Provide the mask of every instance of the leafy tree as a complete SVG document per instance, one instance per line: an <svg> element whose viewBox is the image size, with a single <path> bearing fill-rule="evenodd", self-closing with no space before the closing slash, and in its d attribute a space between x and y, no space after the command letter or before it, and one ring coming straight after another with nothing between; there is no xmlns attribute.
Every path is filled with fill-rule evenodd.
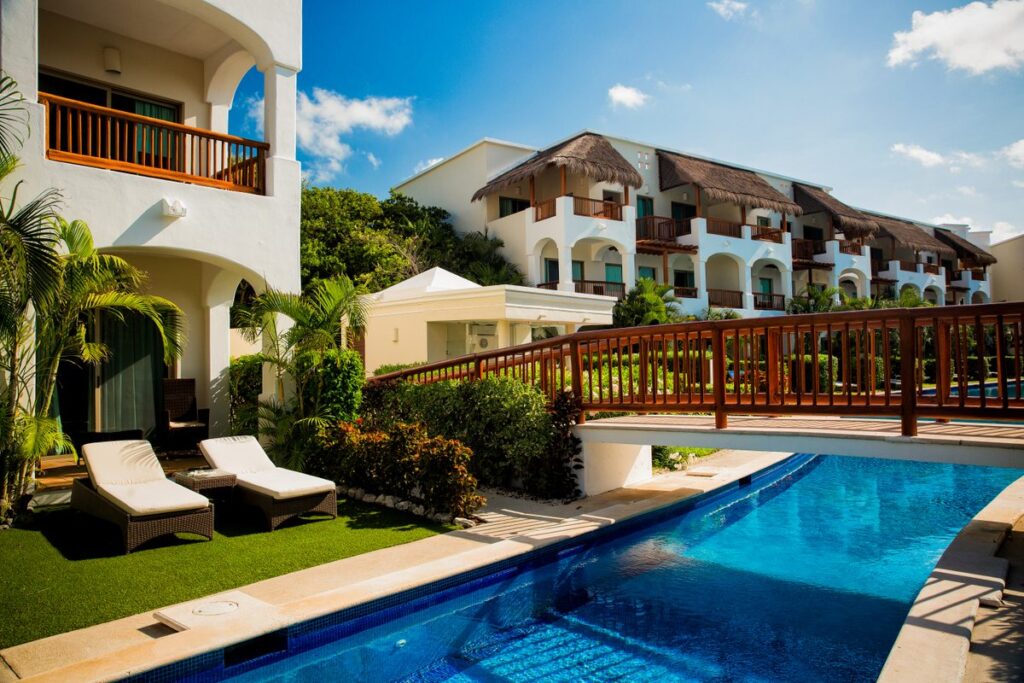
<svg viewBox="0 0 1024 683"><path fill-rule="evenodd" d="M677 310L678 300L674 294L674 288L668 285L658 284L648 278L641 278L637 283L613 309L613 324L617 327L628 327L676 322L682 319Z"/></svg>

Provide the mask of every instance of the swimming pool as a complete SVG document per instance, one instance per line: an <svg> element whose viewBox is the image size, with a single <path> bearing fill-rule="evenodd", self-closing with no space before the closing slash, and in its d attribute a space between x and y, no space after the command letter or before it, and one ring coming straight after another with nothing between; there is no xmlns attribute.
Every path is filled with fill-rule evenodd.
<svg viewBox="0 0 1024 683"><path fill-rule="evenodd" d="M869 680L877 676L912 601L947 543L984 504L1020 475L1021 471L830 456L797 456L750 485L686 503L657 519L647 518L597 542L570 547L462 585L453 584L344 621L327 619L288 630L288 653L220 671L239 681L347 681L794 680Z"/></svg>

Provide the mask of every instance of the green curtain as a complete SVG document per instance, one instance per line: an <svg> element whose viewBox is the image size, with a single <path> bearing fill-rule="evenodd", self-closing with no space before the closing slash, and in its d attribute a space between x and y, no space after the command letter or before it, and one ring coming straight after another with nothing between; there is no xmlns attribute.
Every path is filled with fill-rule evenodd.
<svg viewBox="0 0 1024 683"><path fill-rule="evenodd" d="M141 429L148 435L155 428L161 381L164 374L161 342L153 325L147 320L134 316L126 316L123 322L111 316L104 316L101 322L101 337L109 348L110 356L101 366L101 430L106 431L117 431L129 429Z"/></svg>
<svg viewBox="0 0 1024 683"><path fill-rule="evenodd" d="M137 151L140 163L146 163L145 155L156 149L158 154L162 148L165 156L169 158L171 168L175 168L176 133L160 129L155 129L151 126L137 123L136 127ZM167 106L135 99L134 106L134 113L148 117L176 123L176 109Z"/></svg>

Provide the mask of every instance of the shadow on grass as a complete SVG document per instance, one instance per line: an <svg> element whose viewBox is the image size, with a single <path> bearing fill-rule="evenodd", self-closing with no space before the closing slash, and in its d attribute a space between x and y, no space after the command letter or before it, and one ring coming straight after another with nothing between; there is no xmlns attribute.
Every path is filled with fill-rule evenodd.
<svg viewBox="0 0 1024 683"><path fill-rule="evenodd" d="M341 523L354 530L388 530L408 532L422 527L440 533L450 529L446 525L414 516L403 512L355 501L341 500L338 507L339 519L334 520L321 514L310 514L293 518L273 532L267 531L261 511L256 507L220 501L215 504L215 530L221 537L234 538L260 534L280 533L289 529L320 524ZM19 520L18 527L25 531L40 533L67 561L78 561L124 556L123 543L118 527L66 507L26 515ZM192 534L176 534L154 539L136 549L133 553L164 547L183 547L198 543L213 542Z"/></svg>

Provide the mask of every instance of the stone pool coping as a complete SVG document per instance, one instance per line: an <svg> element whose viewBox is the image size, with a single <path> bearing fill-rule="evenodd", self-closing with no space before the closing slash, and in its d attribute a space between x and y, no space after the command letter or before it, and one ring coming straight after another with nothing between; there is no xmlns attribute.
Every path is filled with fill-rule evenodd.
<svg viewBox="0 0 1024 683"><path fill-rule="evenodd" d="M723 487L792 457L790 452L725 451L701 460L722 469L716 477L691 476L683 472L672 472L641 483L565 505L550 505L492 494L483 516L490 523L332 562L234 589L276 607L266 618L226 619L176 633L156 621L153 611L0 650L0 683L19 681L107 681L137 674L278 630L286 626L336 612L398 592L418 587L527 553ZM209 596L183 604L205 602L217 596Z"/></svg>
<svg viewBox="0 0 1024 683"><path fill-rule="evenodd" d="M925 682L929 683L958 682L964 678L975 619L982 600L1001 600L1008 568L1007 560L995 556L1007 534L1024 515L1024 476L1007 487L969 522L950 543L913 603L878 679L882 683Z"/></svg>

